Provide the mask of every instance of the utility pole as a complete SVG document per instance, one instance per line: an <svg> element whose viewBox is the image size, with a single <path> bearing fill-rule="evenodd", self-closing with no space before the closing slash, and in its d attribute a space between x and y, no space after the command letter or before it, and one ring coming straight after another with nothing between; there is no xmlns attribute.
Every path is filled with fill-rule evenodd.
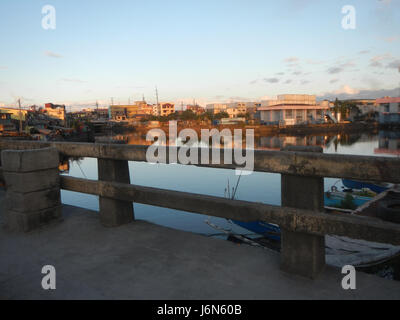
<svg viewBox="0 0 400 320"><path fill-rule="evenodd" d="M22 117L21 104L20 99L18 99L19 109L19 133L22 134Z"/></svg>
<svg viewBox="0 0 400 320"><path fill-rule="evenodd" d="M157 85L155 89L156 91L156 97L157 109L157 113L160 113L159 106L159 101L158 92Z"/></svg>

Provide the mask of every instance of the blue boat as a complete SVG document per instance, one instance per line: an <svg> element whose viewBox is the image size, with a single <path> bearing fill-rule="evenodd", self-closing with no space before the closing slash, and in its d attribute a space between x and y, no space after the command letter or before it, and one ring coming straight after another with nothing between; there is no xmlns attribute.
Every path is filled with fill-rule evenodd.
<svg viewBox="0 0 400 320"><path fill-rule="evenodd" d="M325 192L324 195L324 205L327 207L340 207L342 203L342 201L345 201L347 195L350 194L352 197L352 201L355 207L358 207L362 205L368 201L371 200L372 197L357 195L351 192L346 192L333 191L329 192Z"/></svg>
<svg viewBox="0 0 400 320"><path fill-rule="evenodd" d="M356 180L342 179L342 182L345 187L351 189L355 189L359 190L368 188L369 189L374 192L379 193L383 192L387 190L391 187L391 184L384 183L380 184L376 184L372 183L357 181Z"/></svg>
<svg viewBox="0 0 400 320"><path fill-rule="evenodd" d="M233 223L253 232L261 235L271 240L280 241L281 237L281 231L278 225L260 221L248 222L243 222L235 220L232 220ZM362 205L371 199L371 197L357 195L352 192L347 192L331 191L324 193L324 202L325 206L330 207L340 207L342 203L346 198L346 195L350 194L352 197L352 201L357 208Z"/></svg>
<svg viewBox="0 0 400 320"><path fill-rule="evenodd" d="M279 226L274 224L264 222L260 221L248 222L243 222L235 220L232 220L233 223L253 232L262 235L267 238L270 239L278 241L280 240L280 236L281 232Z"/></svg>

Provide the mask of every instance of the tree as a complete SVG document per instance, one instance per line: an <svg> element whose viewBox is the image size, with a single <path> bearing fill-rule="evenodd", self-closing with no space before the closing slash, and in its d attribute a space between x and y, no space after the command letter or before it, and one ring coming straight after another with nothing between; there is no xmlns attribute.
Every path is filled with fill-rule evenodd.
<svg viewBox="0 0 400 320"><path fill-rule="evenodd" d="M223 111L224 112L220 112L214 115L214 119L219 120L223 118L229 118L229 114Z"/></svg>
<svg viewBox="0 0 400 320"><path fill-rule="evenodd" d="M191 110L187 110L183 111L179 116L179 119L184 121L191 120L195 120L197 119L197 115Z"/></svg>

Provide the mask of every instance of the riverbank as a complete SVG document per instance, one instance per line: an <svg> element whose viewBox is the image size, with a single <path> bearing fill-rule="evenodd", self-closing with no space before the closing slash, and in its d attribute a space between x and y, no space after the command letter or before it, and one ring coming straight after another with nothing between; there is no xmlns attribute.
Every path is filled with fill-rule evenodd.
<svg viewBox="0 0 400 320"><path fill-rule="evenodd" d="M206 129L210 130L215 129L221 131L224 129L228 129L232 130L237 129L254 129L254 136L260 136L276 134L284 134L301 135L323 133L351 133L366 132L377 133L379 129L379 124L374 122L370 123L350 123L328 124L314 124L304 125L288 126L284 127L276 125L248 125L244 124L226 125L211 125L192 123L178 122L177 128L178 134L181 130L190 128L200 135L202 129ZM152 129L161 129L165 132L166 136L169 136L169 122L161 123L157 126L148 126L146 125L132 126L131 129L144 136ZM128 126L124 128L128 131Z"/></svg>

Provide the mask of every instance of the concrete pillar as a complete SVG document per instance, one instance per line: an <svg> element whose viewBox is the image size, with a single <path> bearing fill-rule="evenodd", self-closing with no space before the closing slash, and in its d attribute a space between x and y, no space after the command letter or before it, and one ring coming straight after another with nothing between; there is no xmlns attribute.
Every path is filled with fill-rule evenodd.
<svg viewBox="0 0 400 320"><path fill-rule="evenodd" d="M105 197L100 197L99 201L100 209L100 222L107 227L115 227L132 222L134 219L133 203L128 201L123 201ZM105 159L98 159L98 179L104 181L110 181L130 184L128 161Z"/></svg>
<svg viewBox="0 0 400 320"><path fill-rule="evenodd" d="M295 274L310 278L316 278L323 269L325 265L325 237L303 233L295 232L281 228L281 270L286 272ZM282 174L281 177L281 188L282 206L305 209L322 212L324 205L324 191L323 178L317 177L310 177ZM282 150L284 151L313 152L318 152L322 153L322 147L307 147L288 146Z"/></svg>
<svg viewBox="0 0 400 320"><path fill-rule="evenodd" d="M44 149L26 150L4 150L1 154L3 173L6 186L6 196L4 201L5 223L7 229L14 231L27 232L57 220L61 220L61 212L60 181L58 169L59 161L59 154L56 148L42 148Z"/></svg>

